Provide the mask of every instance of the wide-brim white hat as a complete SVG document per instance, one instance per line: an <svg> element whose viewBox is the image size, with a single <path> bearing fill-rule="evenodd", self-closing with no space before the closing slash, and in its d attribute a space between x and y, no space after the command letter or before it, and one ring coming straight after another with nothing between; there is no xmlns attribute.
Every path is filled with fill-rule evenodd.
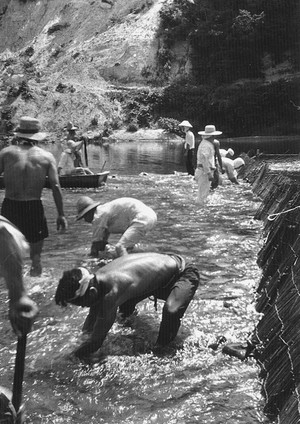
<svg viewBox="0 0 300 424"><path fill-rule="evenodd" d="M198 134L206 136L218 135L222 134L222 131L217 131L214 125L206 125L204 131L199 131Z"/></svg>
<svg viewBox="0 0 300 424"><path fill-rule="evenodd" d="M192 128L192 125L188 122L190 121L185 120L183 121L178 125L180 126Z"/></svg>

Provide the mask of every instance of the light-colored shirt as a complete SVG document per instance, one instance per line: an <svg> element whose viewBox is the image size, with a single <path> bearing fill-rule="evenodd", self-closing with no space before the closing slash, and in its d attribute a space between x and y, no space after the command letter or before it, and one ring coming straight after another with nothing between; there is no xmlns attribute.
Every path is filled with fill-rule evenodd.
<svg viewBox="0 0 300 424"><path fill-rule="evenodd" d="M156 213L149 207L137 199L125 197L123 198L119 198L98 206L95 211L92 224L93 232L92 241L102 241L107 233L119 234L125 232L130 225L134 223L138 223L146 227L149 225L153 225L157 220Z"/></svg>
<svg viewBox="0 0 300 424"><path fill-rule="evenodd" d="M220 154L223 159L224 156L225 158L227 154L227 150L225 149L219 149Z"/></svg>
<svg viewBox="0 0 300 424"><path fill-rule="evenodd" d="M205 139L202 139L198 148L197 155L197 165L202 165L203 171L208 174L209 172L210 174L213 169L215 169L215 149L213 143Z"/></svg>
<svg viewBox="0 0 300 424"><path fill-rule="evenodd" d="M187 131L186 136L185 134L185 139L184 148L187 149L194 149L195 147L195 139L194 135L192 131Z"/></svg>
<svg viewBox="0 0 300 424"><path fill-rule="evenodd" d="M223 157L222 160L222 164L223 168L225 171L227 175L230 180L236 178L236 173L234 167L234 161L229 158L225 157Z"/></svg>
<svg viewBox="0 0 300 424"><path fill-rule="evenodd" d="M68 148L67 150L62 153L58 164L58 168L61 168L61 170L60 174L63 175L71 174L72 170L74 170L75 166L74 165L74 156Z"/></svg>

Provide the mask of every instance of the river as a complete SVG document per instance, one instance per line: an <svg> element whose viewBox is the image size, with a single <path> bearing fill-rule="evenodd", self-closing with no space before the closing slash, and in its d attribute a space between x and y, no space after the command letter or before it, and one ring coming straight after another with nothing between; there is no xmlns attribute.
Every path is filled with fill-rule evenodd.
<svg viewBox="0 0 300 424"><path fill-rule="evenodd" d="M65 423L80 424L88 422L92 424L222 424L252 424L268 422L263 415L263 403L257 365L251 359L245 362L222 353L220 348L213 351L209 346L223 335L229 343L245 343L258 318L254 305L255 286L261 275L256 263L257 253L262 243L261 236L262 222L252 220L260 200L255 199L249 186L244 182L237 186L227 181L211 195L207 207L201 209L195 204L196 184L193 178L184 173L181 148L177 143L149 143L142 145L135 143L119 143L110 147L89 146L89 167L96 172L103 169L112 171L104 188L79 190L63 189L65 211L70 226L65 234L57 233L55 226L56 213L51 191L44 189L43 198L50 234L45 243L43 254L43 275L35 279L28 275L30 263L25 261L25 281L33 298L39 305L40 313L28 340L23 396L26 404L27 423L40 424ZM103 202L123 196L137 197L157 211L158 224L143 243L144 249L165 252L175 251L198 265L201 277L201 283L185 315L177 339L162 357L154 355L150 348L156 338L161 315L162 304L159 300L157 313L150 299L138 305L139 313L131 327L123 327L115 323L102 346L103 360L91 366L70 360L69 354L80 341L81 329L87 310L73 306L62 309L54 304L53 297L63 271L82 264L95 270L95 264L88 256L91 234L89 223L76 220L76 200L83 193ZM1 385L11 388L12 384L16 341L6 317L7 304L1 303ZM59 157L60 146L50 145L46 147ZM6 291L1 290L1 298L5 299Z"/></svg>

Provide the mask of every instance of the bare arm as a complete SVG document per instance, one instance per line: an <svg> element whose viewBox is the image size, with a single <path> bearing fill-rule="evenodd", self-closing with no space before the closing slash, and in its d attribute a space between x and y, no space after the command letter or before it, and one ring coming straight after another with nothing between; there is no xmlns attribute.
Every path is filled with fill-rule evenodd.
<svg viewBox="0 0 300 424"><path fill-rule="evenodd" d="M116 318L117 310L117 306L115 306L105 311L105 307L102 314L98 317L94 326L92 334L90 338L86 342L82 343L80 347L75 350L74 354L79 358L83 358L88 356L96 351L101 347L106 336L108 332L114 323Z"/></svg>
<svg viewBox="0 0 300 424"><path fill-rule="evenodd" d="M56 166L55 158L52 156L50 159L49 169L48 174L49 183L52 190L54 200L58 214L57 221L57 227L58 231L61 227L63 231L64 230L67 229L67 221L64 215L63 204L63 200L62 193L59 181L59 178Z"/></svg>
<svg viewBox="0 0 300 424"><path fill-rule="evenodd" d="M30 330L38 311L36 304L28 297L23 281L22 271L23 263L23 256L27 248L27 244L22 234L7 222L3 222L3 218L1 218L0 225L0 255L1 273L5 280L8 289L9 297L9 317L13 328L17 335L27 334Z"/></svg>

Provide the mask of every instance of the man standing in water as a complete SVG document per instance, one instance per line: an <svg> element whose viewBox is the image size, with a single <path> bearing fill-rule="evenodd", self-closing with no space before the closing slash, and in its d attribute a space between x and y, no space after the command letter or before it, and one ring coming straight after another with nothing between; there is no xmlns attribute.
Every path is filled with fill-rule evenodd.
<svg viewBox="0 0 300 424"><path fill-rule="evenodd" d="M93 232L91 249L90 254L94 257L98 257L99 252L104 251L108 242L109 234L123 234L112 252L114 256L121 256L128 253L127 250L132 250L148 232L153 229L157 221L157 216L153 209L146 205L138 199L126 197L116 199L106 203L96 202L88 196L83 196L78 199L77 206L78 215L77 220L83 219L87 222L92 224Z"/></svg>
<svg viewBox="0 0 300 424"><path fill-rule="evenodd" d="M202 140L198 148L197 155L197 168L195 172L195 179L198 185L198 193L196 203L200 205L200 206L204 206L207 200L211 184L214 178L214 173L216 169L216 163L215 156L218 152L218 159L221 163L219 164L222 170L222 160L221 160L218 148L218 141L216 144L214 136L222 134L222 131L216 131L215 125L207 125L204 131L197 132L202 136Z"/></svg>
<svg viewBox="0 0 300 424"><path fill-rule="evenodd" d="M193 133L191 130L192 126L189 122L185 120L186 121L182 121L179 125L183 130L185 133L185 140L184 147L186 158L186 168L189 175L194 175L195 171L194 166L194 160L195 142L195 138Z"/></svg>
<svg viewBox="0 0 300 424"><path fill-rule="evenodd" d="M194 295L199 283L199 273L197 268L191 264L186 265L184 260L181 256L174 254L161 254L148 252L126 255L116 259L98 270L96 274L90 274L86 268L77 268L64 272L56 290L55 299L57 305L65 306L69 303L79 306L90 308L82 330L90 336L75 352L76 357L85 358L100 348L108 332L116 319L118 308L122 318L128 317L135 311L136 304L152 295L156 304L157 298L165 301L162 314L162 319L157 340L154 349L158 351L175 339L181 323L181 319Z"/></svg>
<svg viewBox="0 0 300 424"><path fill-rule="evenodd" d="M43 140L47 137L46 133L40 131L40 121L34 118L25 116L20 119L19 127L16 130L16 135L18 139L17 145L12 145L5 148L0 152L0 175L4 172L5 196L2 205L1 214L14 223L25 236L30 245L30 256L32 263L30 272L31 276L40 276L42 271L41 260L41 254L44 240L48 235L47 223L41 199L41 195L45 184L46 177L48 177L58 214L57 221L57 229L65 230L67 227L67 222L64 215L62 194L57 171L57 167L55 159L52 154L37 146L38 142Z"/></svg>

